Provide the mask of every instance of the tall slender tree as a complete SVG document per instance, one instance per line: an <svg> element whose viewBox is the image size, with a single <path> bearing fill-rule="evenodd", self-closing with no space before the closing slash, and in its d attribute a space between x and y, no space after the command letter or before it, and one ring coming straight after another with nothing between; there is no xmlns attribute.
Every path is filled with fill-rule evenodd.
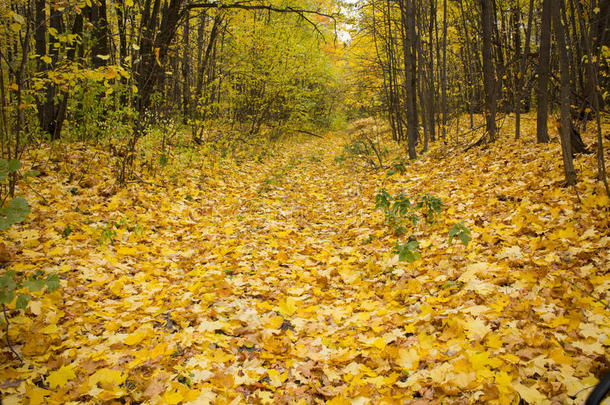
<svg viewBox="0 0 610 405"><path fill-rule="evenodd" d="M550 141L548 133L549 85L550 62L551 48L551 17L553 4L553 0L542 0L542 6L541 25L538 67L538 73L537 71L538 80L537 97L538 101L537 112L537 139L538 143L545 143Z"/></svg>
<svg viewBox="0 0 610 405"><path fill-rule="evenodd" d="M570 81L569 58L568 53L566 48L565 31L561 17L561 8L565 5L563 0L553 0L552 12L553 28L557 42L557 50L559 55L560 67L561 94L560 103L561 114L560 117L560 135L566 185L571 186L576 184L576 174L573 162L573 158L571 142L571 129L572 125L570 113L571 103L570 91L571 87Z"/></svg>
<svg viewBox="0 0 610 405"><path fill-rule="evenodd" d="M482 44L483 66L483 78L485 93L485 113L487 137L487 141L494 141L496 137L497 83L495 75L494 62L492 52L492 42L494 14L493 0L480 0L482 25Z"/></svg>

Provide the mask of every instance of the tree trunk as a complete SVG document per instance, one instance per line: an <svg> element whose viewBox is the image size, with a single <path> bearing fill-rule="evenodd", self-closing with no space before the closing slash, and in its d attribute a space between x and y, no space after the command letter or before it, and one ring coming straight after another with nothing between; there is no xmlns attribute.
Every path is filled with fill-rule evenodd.
<svg viewBox="0 0 610 405"><path fill-rule="evenodd" d="M442 113L442 138L446 140L447 113L447 16L447 0L443 0L443 54L441 79L442 97L441 103Z"/></svg>
<svg viewBox="0 0 610 405"><path fill-rule="evenodd" d="M469 90L469 104L470 128L473 129L474 127L474 106L475 92L474 75L472 71L472 66L471 62L472 60L470 50L470 42L468 28L466 22L466 18L463 6L463 1L459 0L459 4L462 18L462 24L464 32L465 40L464 46L466 49L466 60L464 65L464 69L468 72Z"/></svg>
<svg viewBox="0 0 610 405"><path fill-rule="evenodd" d="M524 90L523 88L524 78L526 71L526 67L527 57L529 53L531 36L534 4L534 0L530 0L528 14L528 19L526 31L526 35L524 49L521 58L519 74L517 82L517 87L515 90L517 101L516 100L515 119L515 139L520 139L521 121L521 107Z"/></svg>
<svg viewBox="0 0 610 405"><path fill-rule="evenodd" d="M537 125L537 143L545 143L550 141L547 122L548 118L549 82L550 59L551 45L551 16L553 4L553 0L543 0L542 14L541 19L541 30L539 52L538 75L538 94Z"/></svg>
<svg viewBox="0 0 610 405"><path fill-rule="evenodd" d="M98 67L105 66L108 59L104 56L110 56L109 40L108 29L106 0L100 0L96 1L93 1L90 10L91 10L90 21L94 28L93 33L94 43L91 51L93 66Z"/></svg>
<svg viewBox="0 0 610 405"><path fill-rule="evenodd" d="M480 0L481 6L483 41L483 76L485 95L485 102L486 106L485 111L487 138L490 142L496 140L496 121L495 121L497 105L497 84L494 69L494 63L492 53L492 40L493 30L492 23L495 19L493 17L493 0Z"/></svg>
<svg viewBox="0 0 610 405"><path fill-rule="evenodd" d="M560 133L566 185L571 186L576 184L576 174L573 163L573 157L571 143L571 128L572 124L570 110L571 105L570 94L570 82L569 57L566 48L565 36L564 35L565 31L561 19L561 14L560 10L563 0L554 0L552 10L553 27L557 43L560 65L561 87L561 118Z"/></svg>
<svg viewBox="0 0 610 405"><path fill-rule="evenodd" d="M192 113L191 112L191 77L190 70L191 66L190 47L190 19L188 15L185 19L185 24L183 36L183 58L182 62L183 74L183 109L184 119L186 120L191 117Z"/></svg>
<svg viewBox="0 0 610 405"><path fill-rule="evenodd" d="M430 4L429 39L429 53L428 70L429 74L428 87L428 106L427 110L430 129L430 139L433 143L436 141L435 120L435 92L434 57L434 49L433 38L436 19L436 6L435 4L436 0L429 0Z"/></svg>
<svg viewBox="0 0 610 405"><path fill-rule="evenodd" d="M44 115L43 119L41 123L44 123L43 131L48 133L52 141L60 139L61 129L61 123L58 124L62 109L60 100L59 106L55 102L55 98L57 94L57 87L54 83L50 82L47 84L46 99L43 115ZM54 68L57 64L59 60L59 48L53 45L59 45L58 36L63 33L63 29L62 12L55 8L51 7L49 22L50 28L53 28L58 34L50 45L49 53L51 58L51 67Z"/></svg>
<svg viewBox="0 0 610 405"><path fill-rule="evenodd" d="M403 45L405 73L407 131L408 153L410 159L415 159L417 156L416 148L418 119L417 118L416 91L416 62L415 41L415 13L413 0L400 0L402 24L406 27L406 40Z"/></svg>
<svg viewBox="0 0 610 405"><path fill-rule="evenodd" d="M35 24L36 22L35 39L35 50L38 57L37 62L37 67L38 73L46 72L47 68L46 65L42 59L42 57L46 55L46 34L47 28L45 8L46 9L46 0L36 0L35 7L36 11ZM48 117L45 106L47 102L44 100L37 101L39 125L44 131L48 126Z"/></svg>

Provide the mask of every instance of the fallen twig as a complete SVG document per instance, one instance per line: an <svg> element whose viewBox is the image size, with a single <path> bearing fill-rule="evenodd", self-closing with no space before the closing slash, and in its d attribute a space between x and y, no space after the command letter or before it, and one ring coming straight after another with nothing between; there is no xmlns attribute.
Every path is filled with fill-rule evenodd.
<svg viewBox="0 0 610 405"><path fill-rule="evenodd" d="M5 328L6 334L6 341L7 345L10 350L17 358L20 362L20 364L23 364L23 360L15 350L12 345L9 336L9 322L8 317L6 311L6 307L4 303L3 302L2 307L3 313L6 325L6 330Z"/></svg>

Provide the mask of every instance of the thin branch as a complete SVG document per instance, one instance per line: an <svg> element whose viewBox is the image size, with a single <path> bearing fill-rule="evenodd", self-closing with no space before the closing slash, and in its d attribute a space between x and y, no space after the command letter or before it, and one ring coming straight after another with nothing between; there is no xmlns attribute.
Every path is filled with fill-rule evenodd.
<svg viewBox="0 0 610 405"><path fill-rule="evenodd" d="M4 303L3 302L2 307L3 313L6 325L6 341L7 345L10 350L17 358L20 362L20 364L23 364L23 360L15 350L12 345L9 336L9 327L10 325L6 311L6 307Z"/></svg>
<svg viewBox="0 0 610 405"><path fill-rule="evenodd" d="M335 16L325 13L317 11L291 7L280 8L275 6L262 4L254 5L238 3L229 4L219 3L203 3L191 3L186 6L186 10L205 8L224 10L231 9L254 10L263 10L280 13L294 13L298 15L303 19L313 26L316 31L323 37L324 37L317 24L310 20L306 15L315 15L327 18L333 21L335 33L335 39L337 36L337 22Z"/></svg>

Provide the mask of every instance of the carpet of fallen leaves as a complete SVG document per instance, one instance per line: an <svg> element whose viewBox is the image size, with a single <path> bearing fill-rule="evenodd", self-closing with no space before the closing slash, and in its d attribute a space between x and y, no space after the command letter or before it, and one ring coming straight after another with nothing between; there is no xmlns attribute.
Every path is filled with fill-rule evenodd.
<svg viewBox="0 0 610 405"><path fill-rule="evenodd" d="M61 151L39 150L45 172L31 185L39 193L27 192L34 209L27 222L7 232L4 239L9 268L27 272L42 270L59 274L62 286L56 293L36 297L25 312L10 311L10 337L25 360L21 367L5 345L0 353L0 390L5 404L124 403L176 404L301 403L363 404L372 403L506 403L549 404L581 403L609 364L610 316L604 304L610 301L609 201L595 177L595 155L577 157L580 185L563 189L559 144L535 145L530 122L522 142L504 138L492 145L468 151L441 145L409 166L406 174L387 177L385 171L371 172L349 163L336 163L346 139L340 135L283 144L277 153L251 160L217 156L181 158L153 180L157 185L134 183L115 193L106 151L74 144ZM421 243L421 260L411 264L398 262L391 251L396 239L373 204L375 195L381 188L414 196L425 193L441 197L444 207L435 224L412 230ZM449 227L462 220L473 233L469 247L446 241Z"/></svg>

